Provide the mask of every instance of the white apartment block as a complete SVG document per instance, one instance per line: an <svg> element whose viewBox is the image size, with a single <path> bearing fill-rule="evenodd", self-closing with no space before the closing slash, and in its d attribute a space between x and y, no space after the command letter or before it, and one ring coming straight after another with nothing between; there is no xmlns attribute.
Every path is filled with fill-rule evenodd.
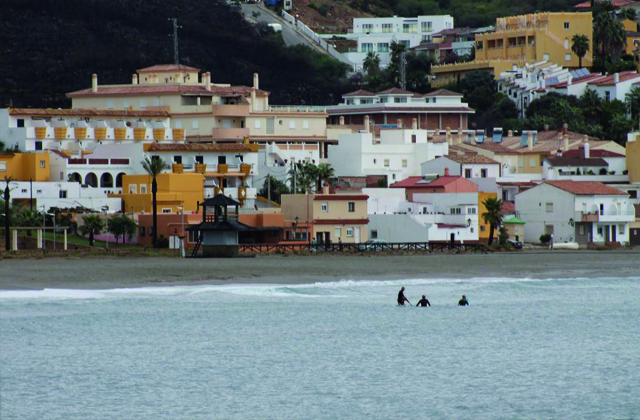
<svg viewBox="0 0 640 420"><path fill-rule="evenodd" d="M401 129L399 130L380 130L380 138L375 138L373 133L364 130L358 133L339 135L338 146L330 146L329 162L334 169L336 176L386 175L388 185L411 176L420 175L420 164L448 153L448 144L444 142L440 143L435 143L427 141L427 130Z"/></svg>
<svg viewBox="0 0 640 420"><path fill-rule="evenodd" d="M410 18L401 17L375 18L355 18L350 38L357 38L357 51L346 53L345 56L356 65L356 70L361 71L364 60L368 52L376 52L380 58L382 69L390 63L390 47L392 42L405 43L407 51L423 42L430 42L432 35L445 29L450 29L454 27L453 17L448 15L439 16L421 16Z"/></svg>

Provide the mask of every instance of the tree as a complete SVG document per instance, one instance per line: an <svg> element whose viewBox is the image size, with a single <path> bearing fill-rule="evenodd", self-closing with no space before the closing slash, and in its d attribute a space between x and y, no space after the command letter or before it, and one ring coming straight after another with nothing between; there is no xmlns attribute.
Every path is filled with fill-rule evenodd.
<svg viewBox="0 0 640 420"><path fill-rule="evenodd" d="M148 157L141 163L144 169L152 178L152 196L153 218L153 223L152 244L155 249L157 246L157 230L158 226L157 219L157 176L165 170L169 169L169 165L160 158L151 159Z"/></svg>
<svg viewBox="0 0 640 420"><path fill-rule="evenodd" d="M625 101L628 105L632 120L637 121L640 116L640 86L635 86L626 94Z"/></svg>
<svg viewBox="0 0 640 420"><path fill-rule="evenodd" d="M335 172L331 165L323 163L317 166L317 187L316 191L322 191L323 182L335 176Z"/></svg>
<svg viewBox="0 0 640 420"><path fill-rule="evenodd" d="M492 197L490 197L483 201L483 205L485 206L486 210L482 215L484 222L490 225L489 241L489 245L492 245L493 241L493 237L495 229L501 224L503 219L502 208L503 203L502 200Z"/></svg>
<svg viewBox="0 0 640 420"><path fill-rule="evenodd" d="M87 215L82 217L83 225L78 228L79 234L83 236L89 235L89 245L92 246L94 245L94 236L100 234L104 230L105 226L104 221L100 215Z"/></svg>
<svg viewBox="0 0 640 420"><path fill-rule="evenodd" d="M506 245L509 238L509 234L505 226L504 225L499 227L498 239L499 243L502 247Z"/></svg>
<svg viewBox="0 0 640 420"><path fill-rule="evenodd" d="M626 19L634 21L638 19L638 14L635 9L629 8L622 8L618 13L618 17L623 20Z"/></svg>
<svg viewBox="0 0 640 420"><path fill-rule="evenodd" d="M258 193L258 195L265 198L269 198L273 201L279 204L281 203L281 194L289 194L290 190L287 185L283 182L268 174L262 187ZM268 189L270 185L270 192Z"/></svg>
<svg viewBox="0 0 640 420"><path fill-rule="evenodd" d="M15 222L16 226L21 227L38 227L42 226L43 221L42 214L37 211L33 211L27 207L23 206L15 206L18 207L15 211ZM28 230L26 235L31 236L31 230Z"/></svg>
<svg viewBox="0 0 640 420"><path fill-rule="evenodd" d="M571 50L577 55L579 59L579 67L582 68L582 60L583 58L589 50L590 46L589 44L589 40L588 36L584 35L577 34L572 37L572 45Z"/></svg>
<svg viewBox="0 0 640 420"><path fill-rule="evenodd" d="M367 54L363 63L363 70L370 76L374 76L378 74L380 69L380 58L378 54L373 51L367 52Z"/></svg>
<svg viewBox="0 0 640 420"><path fill-rule="evenodd" d="M137 223L132 219L123 213L124 214L117 214L108 219L108 231L114 235L116 239L116 246L118 245L120 236L124 237L123 238L123 244L125 241L125 237L131 241L131 239L137 230Z"/></svg>
<svg viewBox="0 0 640 420"><path fill-rule="evenodd" d="M318 176L317 171L317 167L313 164L307 161L303 161L301 162L296 162L289 171L289 178L291 189L294 194L301 193L303 194L308 193L313 193L313 190L316 185Z"/></svg>

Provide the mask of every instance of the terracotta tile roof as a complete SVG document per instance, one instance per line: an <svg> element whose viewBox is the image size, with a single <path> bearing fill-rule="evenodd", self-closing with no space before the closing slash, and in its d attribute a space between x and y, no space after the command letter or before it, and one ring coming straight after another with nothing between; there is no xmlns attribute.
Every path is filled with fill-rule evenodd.
<svg viewBox="0 0 640 420"><path fill-rule="evenodd" d="M383 91L378 92L377 95L417 95L415 94L417 93L406 90L394 87L394 88L387 89Z"/></svg>
<svg viewBox="0 0 640 420"><path fill-rule="evenodd" d="M343 97L358 96L375 96L375 93L361 89L342 95Z"/></svg>
<svg viewBox="0 0 640 420"><path fill-rule="evenodd" d="M567 157L562 156L560 157L553 157L545 159L554 166L570 166L601 167L605 167L609 165L604 159L600 158Z"/></svg>
<svg viewBox="0 0 640 420"><path fill-rule="evenodd" d="M456 162L464 164L494 164L499 165L500 163L492 159L485 156L479 155L467 154L463 155L453 154L445 156L445 157Z"/></svg>
<svg viewBox="0 0 640 420"><path fill-rule="evenodd" d="M53 153L60 156L65 159L69 159L71 156L59 150L55 149L46 149L51 153Z"/></svg>
<svg viewBox="0 0 640 420"><path fill-rule="evenodd" d="M154 151L158 152L169 151L192 151L215 152L229 152L233 151L252 152L252 150L248 145L241 143L220 143L216 144L208 143L183 143L173 144L155 143L150 145L148 151Z"/></svg>
<svg viewBox="0 0 640 420"><path fill-rule="evenodd" d="M513 214L516 212L515 203L510 201L503 201L502 206L502 212L505 214Z"/></svg>
<svg viewBox="0 0 640 420"><path fill-rule="evenodd" d="M627 193L618 189L606 185L600 182L586 181L544 181L544 183L571 193L575 195L627 195Z"/></svg>
<svg viewBox="0 0 640 420"><path fill-rule="evenodd" d="M313 199L316 201L326 200L331 201L352 200L357 201L367 200L369 197L365 194L316 194Z"/></svg>
<svg viewBox="0 0 640 420"><path fill-rule="evenodd" d="M625 158L625 155L618 153L606 150L600 149L596 149L594 150L590 150L589 154L591 158ZM575 149L567 151L563 151L562 157L583 157L584 155L583 150Z"/></svg>
<svg viewBox="0 0 640 420"><path fill-rule="evenodd" d="M501 144L497 143L493 143L489 142L490 143L482 143L473 145L468 143L464 143L472 147L490 151L499 154L521 154L517 151L509 148Z"/></svg>
<svg viewBox="0 0 640 420"><path fill-rule="evenodd" d="M450 145L448 149L450 155L454 154L471 155L477 155L478 153L474 151L466 149L457 145ZM445 142L446 140L446 135L441 137L445 137Z"/></svg>
<svg viewBox="0 0 640 420"><path fill-rule="evenodd" d="M390 188L444 188L444 186L463 177L458 176L441 176L437 178L432 180L428 179L418 176L412 176L403 180L390 185Z"/></svg>
<svg viewBox="0 0 640 420"><path fill-rule="evenodd" d="M437 90L423 95L424 97L443 96L452 96L460 97L464 96L460 93L455 92L445 89L439 89Z"/></svg>
<svg viewBox="0 0 640 420"><path fill-rule="evenodd" d="M615 85L615 75L611 75L597 80L591 81L587 83L588 85L603 86L611 86ZM635 79L640 77L640 75L635 72L631 71L622 72L618 73L620 82Z"/></svg>
<svg viewBox="0 0 640 420"><path fill-rule="evenodd" d="M162 65L156 65L136 70L139 72L156 72L177 71L194 71L198 72L201 70L196 68L180 64L166 64Z"/></svg>
<svg viewBox="0 0 640 420"><path fill-rule="evenodd" d="M213 96L240 95L247 97L251 95L251 88L244 86L235 86L225 87L212 85L211 90L207 90L205 85L187 85L141 84L136 85L112 85L98 86L97 92L93 92L91 88L84 89L65 94L68 98L87 96L94 96L109 95L116 96L139 95L147 94L152 95L190 95ZM269 94L267 91L257 90L257 94L264 96Z"/></svg>
<svg viewBox="0 0 640 420"><path fill-rule="evenodd" d="M130 116L133 117L170 117L171 115L168 111L162 110L101 110L93 108L54 109L30 108L9 108L9 115L18 115L40 117L65 116L90 117L97 116L122 117Z"/></svg>

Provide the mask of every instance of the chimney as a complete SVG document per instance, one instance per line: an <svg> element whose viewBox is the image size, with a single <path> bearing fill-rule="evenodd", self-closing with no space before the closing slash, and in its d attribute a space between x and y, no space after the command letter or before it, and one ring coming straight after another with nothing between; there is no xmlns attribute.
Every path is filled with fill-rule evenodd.
<svg viewBox="0 0 640 420"><path fill-rule="evenodd" d="M402 119L397 119L397 127L399 128L403 128L403 123Z"/></svg>
<svg viewBox="0 0 640 420"><path fill-rule="evenodd" d="M253 112L257 111L257 93L255 88L251 88L251 108Z"/></svg>
<svg viewBox="0 0 640 420"><path fill-rule="evenodd" d="M418 125L417 120L418 119L414 118L412 120L412 130L416 130L418 129Z"/></svg>
<svg viewBox="0 0 640 420"><path fill-rule="evenodd" d="M472 130L471 140L471 144L475 145L477 144L476 139L476 130Z"/></svg>
<svg viewBox="0 0 640 420"><path fill-rule="evenodd" d="M322 191L322 195L323 194L327 195L330 194L329 184L326 180L323 185Z"/></svg>
<svg viewBox="0 0 640 420"><path fill-rule="evenodd" d="M255 89L259 89L259 77L258 73L254 73L253 76L253 86Z"/></svg>
<svg viewBox="0 0 640 420"><path fill-rule="evenodd" d="M365 115L364 118L364 130L367 132L371 131L370 130L370 117L367 115Z"/></svg>
<svg viewBox="0 0 640 420"><path fill-rule="evenodd" d="M544 124L543 129L544 127L544 131L548 131L549 130L549 126L548 124Z"/></svg>
<svg viewBox="0 0 640 420"><path fill-rule="evenodd" d="M339 119L339 125L344 125L345 121L344 116L340 116Z"/></svg>
<svg viewBox="0 0 640 420"><path fill-rule="evenodd" d="M450 176L449 168L447 167L445 167L444 172L444 176Z"/></svg>
<svg viewBox="0 0 640 420"><path fill-rule="evenodd" d="M590 157L590 147L588 142L584 142L583 145L584 154L584 158L589 159Z"/></svg>
<svg viewBox="0 0 640 420"><path fill-rule="evenodd" d="M137 74L133 74L132 77L132 85L137 85L138 83L138 76Z"/></svg>
<svg viewBox="0 0 640 420"><path fill-rule="evenodd" d="M566 123L563 124L563 128L562 130L563 136L566 135L567 135L568 131L568 124Z"/></svg>
<svg viewBox="0 0 640 420"><path fill-rule="evenodd" d="M564 151L568 152L569 150L569 138L568 134L565 134L563 135Z"/></svg>
<svg viewBox="0 0 640 420"><path fill-rule="evenodd" d="M98 91L98 78L97 74L94 73L92 76L92 92L95 93Z"/></svg>
<svg viewBox="0 0 640 420"><path fill-rule="evenodd" d="M533 133L531 130L528 134L528 149L531 150L532 150L534 145L533 142Z"/></svg>
<svg viewBox="0 0 640 420"><path fill-rule="evenodd" d="M464 140L464 134L463 130L460 129L458 132L458 137L457 144L462 144Z"/></svg>
<svg viewBox="0 0 640 420"><path fill-rule="evenodd" d="M508 130L508 137L513 137L513 130Z"/></svg>
<svg viewBox="0 0 640 420"><path fill-rule="evenodd" d="M206 84L206 89L210 91L211 89L211 76L210 72L207 72L205 75L206 81L205 86Z"/></svg>
<svg viewBox="0 0 640 420"><path fill-rule="evenodd" d="M619 73L615 73L614 76L614 83L617 84L620 82L620 77Z"/></svg>
<svg viewBox="0 0 640 420"><path fill-rule="evenodd" d="M450 127L446 127L446 140L449 145L453 145L453 139L451 134L451 130Z"/></svg>
<svg viewBox="0 0 640 420"><path fill-rule="evenodd" d="M571 74L569 74L567 80L567 85L572 85L573 77Z"/></svg>

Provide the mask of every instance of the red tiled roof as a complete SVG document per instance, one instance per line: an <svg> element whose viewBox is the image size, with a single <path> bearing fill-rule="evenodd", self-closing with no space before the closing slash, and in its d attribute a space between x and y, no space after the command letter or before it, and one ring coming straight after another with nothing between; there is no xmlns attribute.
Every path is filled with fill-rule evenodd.
<svg viewBox="0 0 640 420"><path fill-rule="evenodd" d="M375 96L375 93L361 89L342 95L343 97L356 96Z"/></svg>
<svg viewBox="0 0 640 420"><path fill-rule="evenodd" d="M492 159L485 156L471 154L467 155L451 154L444 157L456 162L464 164L494 164L499 165L500 163Z"/></svg>
<svg viewBox="0 0 640 420"><path fill-rule="evenodd" d="M423 95L424 97L441 96L454 96L460 97L464 96L460 93L455 92L445 89L439 89L437 90Z"/></svg>
<svg viewBox="0 0 640 420"><path fill-rule="evenodd" d="M441 176L435 179L431 180L426 180L422 177L418 176L412 176L403 180L390 185L390 188L444 188L444 186L461 178L463 178L459 176Z"/></svg>
<svg viewBox="0 0 640 420"><path fill-rule="evenodd" d="M344 225L346 224L351 225L366 224L370 223L368 218L366 219L314 219L313 222L315 224L322 225L326 225L328 224L333 225L340 224Z"/></svg>
<svg viewBox="0 0 640 420"><path fill-rule="evenodd" d="M239 151L248 152L252 152L252 150L248 145L241 143L219 143L215 144L209 143L180 143L176 144L166 143L155 143L150 145L148 151L155 151L159 152L168 151L199 151L222 152Z"/></svg>
<svg viewBox="0 0 640 420"><path fill-rule="evenodd" d="M156 72L177 71L194 71L198 72L201 70L196 68L180 64L166 64L162 65L156 65L136 70L139 72Z"/></svg>
<svg viewBox="0 0 640 420"><path fill-rule="evenodd" d="M335 201L348 200L352 200L356 201L363 200L367 200L369 197L365 194L316 194L313 199L317 201L320 200Z"/></svg>
<svg viewBox="0 0 640 420"><path fill-rule="evenodd" d="M595 81L599 79L605 78L607 77L597 73L595 74L589 74L589 75L573 79L572 81L572 85L576 84L585 83L592 81ZM564 88L568 86L568 82L566 81L564 82L556 83L556 84L548 86L550 88Z"/></svg>
<svg viewBox="0 0 640 420"><path fill-rule="evenodd" d="M59 150L55 149L46 149L50 152L60 156L65 159L69 159L71 156Z"/></svg>
<svg viewBox="0 0 640 420"><path fill-rule="evenodd" d="M129 116L134 117L170 117L171 115L168 111L162 110L101 110L93 108L54 109L30 108L9 108L9 115L31 116L40 117L63 116L70 116L85 117L100 116L123 117Z"/></svg>
<svg viewBox="0 0 640 420"><path fill-rule="evenodd" d="M377 93L377 95L386 95L390 94L397 95L416 95L416 93L406 90L394 87Z"/></svg>
<svg viewBox="0 0 640 420"><path fill-rule="evenodd" d="M149 94L152 95L161 95L170 94L183 95L222 96L233 94L250 97L252 88L244 86L236 86L224 87L212 85L211 90L207 90L205 85L185 85L139 84L135 85L98 86L97 92L93 92L91 88L81 90L72 92L65 94L69 98L85 96L95 96L108 95L119 96ZM261 90L257 90L258 95L268 95L269 93Z"/></svg>
<svg viewBox="0 0 640 420"><path fill-rule="evenodd" d="M440 228L467 228L467 226L466 225L450 224L440 223L436 223L437 227Z"/></svg>
<svg viewBox="0 0 640 420"><path fill-rule="evenodd" d="M502 213L507 214L514 214L516 210L515 205L515 203L510 201L503 201L502 206Z"/></svg>
<svg viewBox="0 0 640 420"><path fill-rule="evenodd" d="M610 86L615 85L615 75L610 75L600 79L594 80L587 83L588 85L601 86ZM634 79L640 77L640 74L632 71L627 71L618 73L619 77L619 81L621 82Z"/></svg>
<svg viewBox="0 0 640 420"><path fill-rule="evenodd" d="M606 158L604 157L613 158L625 158L625 155L619 153L601 149L596 149L594 150L590 150L589 154L591 158ZM583 157L584 155L583 150L574 149L567 151L563 151L562 157Z"/></svg>
<svg viewBox="0 0 640 420"><path fill-rule="evenodd" d="M564 166L605 167L609 165L604 159L600 158L569 157L567 157L563 156L546 158L546 160L554 166Z"/></svg>
<svg viewBox="0 0 640 420"><path fill-rule="evenodd" d="M586 181L544 181L544 183L571 193L575 195L627 195L627 193L618 189L606 185L600 182Z"/></svg>

